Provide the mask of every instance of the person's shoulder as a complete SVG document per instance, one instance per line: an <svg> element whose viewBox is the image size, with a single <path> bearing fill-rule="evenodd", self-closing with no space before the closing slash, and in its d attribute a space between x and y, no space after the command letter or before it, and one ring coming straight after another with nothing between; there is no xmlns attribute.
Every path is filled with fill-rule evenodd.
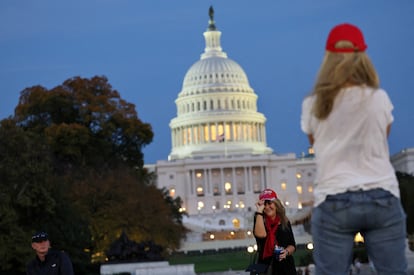
<svg viewBox="0 0 414 275"><path fill-rule="evenodd" d="M315 95L309 95L305 97L302 102L302 105L312 105L315 99Z"/></svg>
<svg viewBox="0 0 414 275"><path fill-rule="evenodd" d="M391 101L391 100L387 91L381 88L376 88L378 89L374 89L372 93L373 97L374 100L380 103L380 102L389 104Z"/></svg>
<svg viewBox="0 0 414 275"><path fill-rule="evenodd" d="M67 253L64 251L63 250L51 249L50 251L49 249L48 256L53 257L68 257Z"/></svg>
<svg viewBox="0 0 414 275"><path fill-rule="evenodd" d="M367 87L366 89L370 92L375 95L386 95L388 94L386 90L382 88L373 88Z"/></svg>
<svg viewBox="0 0 414 275"><path fill-rule="evenodd" d="M27 268L29 268L35 265L36 265L37 259L35 258L31 259L27 264Z"/></svg>

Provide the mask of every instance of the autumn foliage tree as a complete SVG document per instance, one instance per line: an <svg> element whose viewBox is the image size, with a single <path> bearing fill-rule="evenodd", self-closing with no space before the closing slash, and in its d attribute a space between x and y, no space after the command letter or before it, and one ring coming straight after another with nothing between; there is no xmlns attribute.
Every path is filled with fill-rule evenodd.
<svg viewBox="0 0 414 275"><path fill-rule="evenodd" d="M28 88L22 91L18 105L15 110L15 121L22 127L46 135L60 165L56 168L66 169L73 165L99 166L105 168L121 163L141 168L143 164L143 157L142 148L151 142L153 137L152 129L150 125L139 120L134 105L121 99L119 93L112 88L105 77L95 77L88 79L78 77L67 80L61 85L49 90L39 86Z"/></svg>
<svg viewBox="0 0 414 275"><path fill-rule="evenodd" d="M33 256L30 246L30 235L34 230L43 229L48 231L55 245L68 251L79 274L86 274L86 265L92 260L102 260L111 242L117 239L122 232L126 232L129 238L137 242L151 240L167 249L176 249L186 230L181 223L180 198L172 199L165 190L159 190L149 183L154 175L145 171L142 148L152 142L153 134L151 125L143 122L138 117L134 105L123 100L118 92L112 88L105 77L97 76L89 79L77 77L66 80L63 84L49 90L41 86L26 88L22 92L14 115L0 122L0 242L0 270L23 270L27 260Z"/></svg>

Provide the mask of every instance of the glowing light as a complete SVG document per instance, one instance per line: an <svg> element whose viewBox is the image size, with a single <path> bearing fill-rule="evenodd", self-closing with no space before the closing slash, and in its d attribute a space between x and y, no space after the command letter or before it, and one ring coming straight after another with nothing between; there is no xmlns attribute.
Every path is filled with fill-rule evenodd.
<svg viewBox="0 0 414 275"><path fill-rule="evenodd" d="M364 241L364 239L360 232L359 232L355 235L354 239L354 242L359 243L363 243Z"/></svg>

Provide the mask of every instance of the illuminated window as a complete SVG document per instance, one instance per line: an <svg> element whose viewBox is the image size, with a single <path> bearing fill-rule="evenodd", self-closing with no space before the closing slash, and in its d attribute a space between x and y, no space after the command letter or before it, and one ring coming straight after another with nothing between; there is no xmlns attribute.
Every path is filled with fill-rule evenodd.
<svg viewBox="0 0 414 275"><path fill-rule="evenodd" d="M302 190L303 192L302 187L301 185L297 185L296 188L298 194L302 194Z"/></svg>
<svg viewBox="0 0 414 275"><path fill-rule="evenodd" d="M225 126L225 139L226 141L230 141L231 139L231 127L230 123L225 123L224 128Z"/></svg>
<svg viewBox="0 0 414 275"><path fill-rule="evenodd" d="M286 182L282 182L281 184L281 188L282 190L286 190L287 186Z"/></svg>
<svg viewBox="0 0 414 275"><path fill-rule="evenodd" d="M175 191L176 192L175 188L170 188L169 192L169 196L172 197L176 196L175 195Z"/></svg>
<svg viewBox="0 0 414 275"><path fill-rule="evenodd" d="M296 175L297 179L301 179L302 177L301 173L296 173Z"/></svg>
<svg viewBox="0 0 414 275"><path fill-rule="evenodd" d="M203 188L202 186L198 186L196 190L197 191L197 195L199 196L203 196L204 195Z"/></svg>
<svg viewBox="0 0 414 275"><path fill-rule="evenodd" d="M239 227L240 229L240 220L238 219L233 219L232 221L234 228L238 229ZM234 231L233 234L234 236Z"/></svg>
<svg viewBox="0 0 414 275"><path fill-rule="evenodd" d="M204 127L204 138L205 142L211 141L210 140L210 138L209 127L210 126L206 125Z"/></svg>
<svg viewBox="0 0 414 275"><path fill-rule="evenodd" d="M313 192L313 186L308 186L308 192L311 193Z"/></svg>
<svg viewBox="0 0 414 275"><path fill-rule="evenodd" d="M218 135L217 130L215 125L210 125L211 140L212 142L216 142L217 138Z"/></svg>
<svg viewBox="0 0 414 275"><path fill-rule="evenodd" d="M227 193L231 193L232 186L230 182L226 182L224 185L225 189L226 194Z"/></svg>

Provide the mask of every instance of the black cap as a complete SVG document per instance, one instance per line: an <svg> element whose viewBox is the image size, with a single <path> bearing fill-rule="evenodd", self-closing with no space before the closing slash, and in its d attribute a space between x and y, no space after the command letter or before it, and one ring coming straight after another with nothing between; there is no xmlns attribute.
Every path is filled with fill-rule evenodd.
<svg viewBox="0 0 414 275"><path fill-rule="evenodd" d="M32 243L35 242L40 242L44 241L49 240L48 235L46 232L42 231L38 232L36 232L36 233L32 235Z"/></svg>

